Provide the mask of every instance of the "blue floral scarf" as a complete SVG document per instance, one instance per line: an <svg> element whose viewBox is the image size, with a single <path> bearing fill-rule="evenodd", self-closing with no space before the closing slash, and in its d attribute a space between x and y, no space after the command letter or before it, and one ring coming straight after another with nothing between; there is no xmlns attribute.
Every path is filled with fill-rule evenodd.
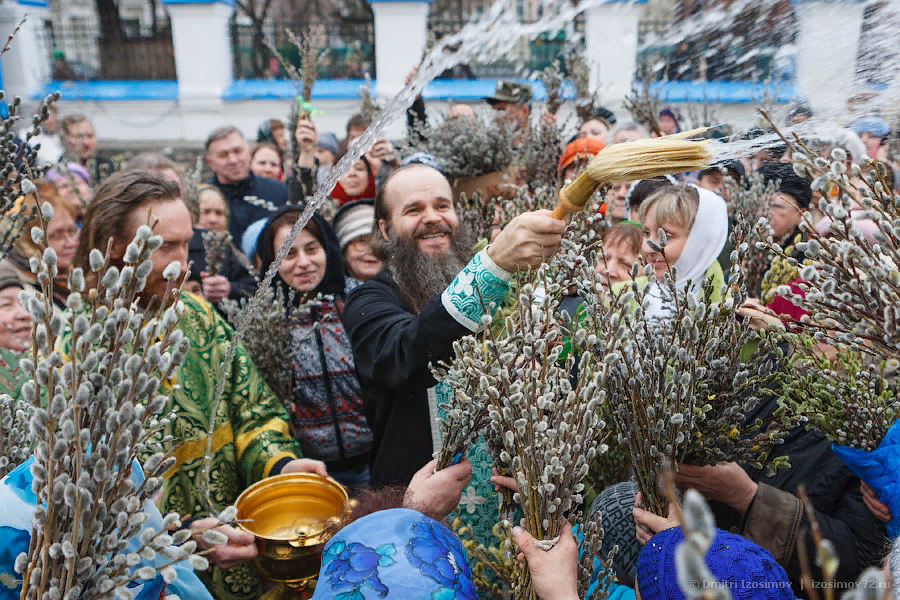
<svg viewBox="0 0 900 600"><path fill-rule="evenodd" d="M446 527L419 512L407 509L392 509L371 514L345 527L332 538L324 549L319 577L313 599L360 600L383 598L438 600L460 599L475 600L477 595L464 549L458 538Z"/></svg>

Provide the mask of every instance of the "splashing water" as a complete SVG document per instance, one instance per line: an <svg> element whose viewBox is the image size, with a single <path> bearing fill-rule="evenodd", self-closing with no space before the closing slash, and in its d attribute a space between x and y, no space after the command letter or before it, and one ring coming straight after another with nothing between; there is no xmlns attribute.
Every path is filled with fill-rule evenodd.
<svg viewBox="0 0 900 600"><path fill-rule="evenodd" d="M513 49L521 38L535 39L541 33L562 29L580 13L594 7L606 4L606 0L585 0L576 7L563 0L556 0L545 5L545 15L533 24L518 23L514 0L503 0L493 4L490 11L481 20L469 24L456 34L442 38L425 57L410 82L392 99L362 135L351 143L345 155L333 168L314 196L307 204L265 275L256 294L242 313L220 369L211 415L201 481L204 496L211 514L216 510L209 493L209 474L216 417L226 384L230 379L230 373L237 346L243 339L249 320L257 316L264 295L298 234L305 227L312 215L328 198L335 185L351 166L383 136L393 122L405 115L407 109L430 81L443 71L460 63L472 61L487 62L501 58Z"/></svg>
<svg viewBox="0 0 900 600"><path fill-rule="evenodd" d="M242 313L219 373L201 480L209 510L214 511L208 488L212 438L218 406L223 394L237 346L245 336L247 322L258 315L264 292L270 285L289 249L314 212L326 201L335 184L372 145L386 134L390 125L405 115L406 110L429 82L442 71L464 62L490 62L506 56L522 38L534 39L541 33L563 29L581 12L606 4L609 0L587 0L574 7L565 0L552 0L545 7L544 15L536 23L524 24L518 22L514 0L502 0L493 4L489 12L479 21L470 23L458 33L441 39L424 58L413 78L387 105L362 135L354 141L306 206L261 282L259 290ZM867 41L875 56L889 56L890 60L860 61L856 87L863 88L872 73L891 79L876 105L880 106L896 96L895 74L900 66L900 53L886 51L894 42L900 21L900 1L892 0L884 18L877 21ZM753 8L757 15L777 5L777 0L739 0L726 7L703 11L682 21L666 35L650 39L643 45L664 43L671 44L690 38L719 33L729 37L728 26ZM782 140L774 133L747 140L715 143L713 147L716 162L732 160L783 144ZM783 130L789 140L795 130L801 137L833 141L840 144L846 131L827 121L839 115L829 112L798 126ZM773 27L797 28L790 15L781 15ZM834 90L834 94L849 99L854 89ZM752 25L761 26L764 19L758 15Z"/></svg>

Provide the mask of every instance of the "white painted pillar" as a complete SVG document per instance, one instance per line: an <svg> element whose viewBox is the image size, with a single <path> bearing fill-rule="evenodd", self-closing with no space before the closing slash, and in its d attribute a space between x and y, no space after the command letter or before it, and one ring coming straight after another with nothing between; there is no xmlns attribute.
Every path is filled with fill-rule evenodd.
<svg viewBox="0 0 900 600"><path fill-rule="evenodd" d="M396 0L370 0L374 15L376 66L376 94L380 97L393 97L403 88L405 79L411 69L419 63L426 45L427 20L430 1L414 0L410 1Z"/></svg>
<svg viewBox="0 0 900 600"><path fill-rule="evenodd" d="M590 88L595 91L602 87L602 96L619 102L630 92L635 72L638 46L638 23L642 7L648 0L629 0L623 1L609 0L605 3L585 10L585 28L586 56L590 70Z"/></svg>
<svg viewBox="0 0 900 600"><path fill-rule="evenodd" d="M233 52L228 26L234 7L234 0L162 0L169 13L172 29L176 68L179 87L179 103L182 110L185 139L204 139L223 110L223 95L233 80Z"/></svg>
<svg viewBox="0 0 900 600"><path fill-rule="evenodd" d="M27 19L13 40L8 51L2 57L3 88L10 100L13 95L20 95L24 101L28 101L32 95L38 93L51 76L51 57L53 49L48 47L49 40L43 34L44 22L49 16L49 8L46 0L20 0L0 2L0 48L27 14Z"/></svg>
<svg viewBox="0 0 900 600"><path fill-rule="evenodd" d="M840 115L846 111L846 101L853 93L857 56L865 3L853 0L792 0L793 9L798 21L799 29L797 48L797 76L798 94L805 99L817 113L828 115Z"/></svg>

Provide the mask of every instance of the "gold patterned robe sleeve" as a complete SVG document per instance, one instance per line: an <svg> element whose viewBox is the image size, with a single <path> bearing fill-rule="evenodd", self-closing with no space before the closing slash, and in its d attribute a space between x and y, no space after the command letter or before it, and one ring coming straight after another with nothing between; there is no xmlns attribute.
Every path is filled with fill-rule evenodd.
<svg viewBox="0 0 900 600"><path fill-rule="evenodd" d="M286 459L291 460L302 456L301 449L290 432L289 417L283 405L266 383L243 346L239 345L233 359L230 385L226 386L226 391L234 437L234 446L239 469L245 483L249 485L269 476L274 466ZM228 342L221 344L221 354L223 359L228 345L235 335L230 326L210 307L210 315L214 319L216 329L222 331L222 338Z"/></svg>

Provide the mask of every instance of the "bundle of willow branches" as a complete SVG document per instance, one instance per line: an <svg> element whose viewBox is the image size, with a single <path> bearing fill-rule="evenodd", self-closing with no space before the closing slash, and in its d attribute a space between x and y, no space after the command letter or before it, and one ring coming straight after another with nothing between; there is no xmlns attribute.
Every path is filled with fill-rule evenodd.
<svg viewBox="0 0 900 600"><path fill-rule="evenodd" d="M879 446L898 413L894 376L900 364L900 231L895 227L900 217L900 203L885 179L886 169L882 163L850 164L845 149L834 147L827 157L817 156L805 142L783 139L790 146L798 175L813 178L812 189L819 194L818 209L831 221L824 236L819 234L809 213L800 225L809 238L795 246L803 255L799 261L773 240L767 219L760 219L757 228L764 240L759 244L799 271L795 289L784 284L775 291L808 313L795 327L813 340L800 339L796 344L807 369L803 377L785 386L785 409L804 416L836 442L868 451ZM820 351L836 348L836 354L830 360L817 355Z"/></svg>
<svg viewBox="0 0 900 600"><path fill-rule="evenodd" d="M169 420L160 414L168 400L159 388L182 363L191 343L177 327L184 307L180 302L160 303L159 309L146 311L136 303L153 268L152 254L164 240L152 232L154 224L141 226L125 252L121 270L95 248L90 255L90 268L99 275L96 287L87 291L82 268L70 270L66 317L53 311L53 279L57 274L57 257L52 248L45 247L42 259L31 258L31 265L43 292L21 292L20 299L33 320L31 356L20 361L20 368L28 378L22 388L22 401L32 405L28 434L36 450L31 468L37 500L28 552L17 556L14 569L23 576L22 598L109 599L128 593L129 584L161 577L169 583L178 576L172 565L187 559L193 568L205 569L208 564L187 529L171 532L181 524L179 514L165 515L160 528L144 527L151 517L152 499L163 484L162 475L176 460L161 451L161 444L172 440L159 434ZM32 228L31 235L36 244L45 243L47 223L54 217L51 205L41 205L41 226ZM170 290L178 287L179 265L174 262L164 271ZM222 512L223 523L234 519L234 508ZM222 543L222 535L207 531L211 542ZM144 479L132 477L136 469Z"/></svg>
<svg viewBox="0 0 900 600"><path fill-rule="evenodd" d="M737 461L761 469L768 463L771 469L787 466L783 456L770 462L769 453L794 423L790 417L754 417L754 410L770 395L766 386L773 381L780 354L773 337L754 333L735 309L747 298L739 258L748 245L740 240L741 228L738 224L735 234L737 249L732 255L733 266L727 290L715 290L711 280L704 281L699 295L675 286L676 273L668 273L660 287L671 310L668 318L650 319L643 312L651 288L638 280L610 295L610 312L595 309L603 299L592 295L597 286L579 286L579 292L585 299L584 321L604 346L597 354L604 356L606 401L612 406L620 444L626 446L645 505L656 514L666 514L668 502L657 487L664 459L701 466L722 461ZM713 302L716 291L723 292L724 301ZM632 275L638 277L638 266L634 264ZM649 265L643 275L653 277ZM661 235L663 250L666 237Z"/></svg>
<svg viewBox="0 0 900 600"><path fill-rule="evenodd" d="M604 425L598 410L603 398L599 374L594 372L591 352L583 345L591 341L585 332L580 331L573 336L582 350L576 378L572 377L576 367L576 353L571 352L565 360L560 360L564 339L573 335L556 321L561 286L548 280L549 266L538 269L537 278L544 281L542 294L529 282L522 287L514 313L506 317L503 336L495 336L491 328L492 317L483 318L483 335L463 338L453 346L457 357L440 375L454 390L454 400L441 427L445 442L438 456L439 467L450 464L470 447L481 434L488 437L494 449L496 467L516 479L518 490L512 499L523 511L521 525L539 540L545 540L549 547L559 535L563 515L572 514L582 503L583 480L592 461L607 448L600 442ZM516 598L535 598L527 569L519 569L514 588ZM596 543L597 535L585 536Z"/></svg>

